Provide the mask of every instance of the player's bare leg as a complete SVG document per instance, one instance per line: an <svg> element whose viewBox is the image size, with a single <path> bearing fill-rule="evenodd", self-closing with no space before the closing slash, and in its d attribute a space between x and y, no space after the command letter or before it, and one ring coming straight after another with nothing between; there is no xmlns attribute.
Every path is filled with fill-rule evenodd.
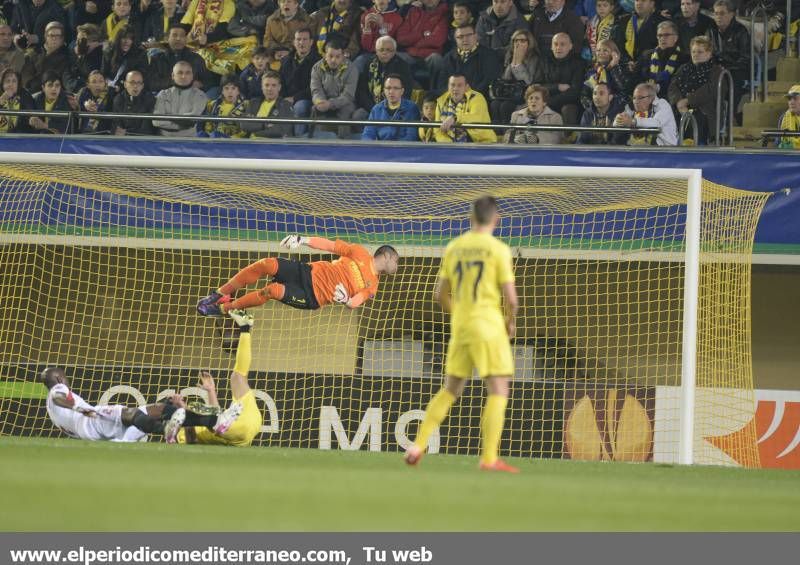
<svg viewBox="0 0 800 565"><path fill-rule="evenodd" d="M499 445L504 425L505 413L509 392L509 385L510 377L488 377L485 382L489 393L483 411L481 419L481 457L479 468L486 471L496 471L514 473L519 473L519 469L508 464L499 459L498 454Z"/></svg>
<svg viewBox="0 0 800 565"><path fill-rule="evenodd" d="M452 405L462 394L466 383L466 379L450 376L446 376L444 386L433 398L426 409L425 416L421 424L415 441L407 448L404 458L405 462L410 465L417 465L424 454L430 436L441 424L447 416Z"/></svg>

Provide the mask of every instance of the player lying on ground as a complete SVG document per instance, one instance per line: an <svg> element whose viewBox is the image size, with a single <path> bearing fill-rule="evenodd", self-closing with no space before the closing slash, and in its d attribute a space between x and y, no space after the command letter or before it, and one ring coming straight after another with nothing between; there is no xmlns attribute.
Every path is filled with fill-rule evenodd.
<svg viewBox="0 0 800 565"><path fill-rule="evenodd" d="M499 219L495 198L486 196L474 202L471 230L448 243L441 264L435 297L445 312L451 313L451 334L446 357L444 386L429 403L415 442L406 450L405 461L411 465L417 464L426 449L430 435L443 422L456 399L462 394L467 379L471 377L475 368L486 384L489 394L481 416L481 469L517 473L518 469L507 464L498 458L498 448L502 433L511 377L514 371L513 360L509 336L513 336L518 305L510 248L492 235ZM501 305L501 293L505 303L505 313Z"/></svg>
<svg viewBox="0 0 800 565"><path fill-rule="evenodd" d="M69 388L69 382L62 368L46 368L40 376L49 390L46 402L47 412L54 425L71 437L93 441L102 441L106 440L124 442L140 441L145 435L152 433L163 433L167 442L174 443L177 434L182 425L207 425L213 427L216 433L223 433L229 429L238 416L238 410L230 410L218 415L202 415L183 409L165 410L166 406L162 403L139 408L135 408L119 405L106 405L92 406Z"/></svg>
<svg viewBox="0 0 800 565"><path fill-rule="evenodd" d="M247 378L252 357L250 332L253 322L253 316L243 310L231 310L228 314L240 328L235 365L229 377L231 392L234 400L227 410L231 410L233 406L238 406L239 416L224 433L214 433L206 427L191 427L186 423L179 433L176 440L180 443L216 444L238 446L249 446L261 430L263 418L255 400L255 396L248 383ZM213 408L218 408L219 404L213 378L208 372L202 372L200 376L200 386L208 392L208 405ZM185 408L185 399L179 395L174 395L171 403L180 408Z"/></svg>
<svg viewBox="0 0 800 565"><path fill-rule="evenodd" d="M318 261L309 263L281 258L265 258L244 268L225 284L198 302L197 309L200 314L206 316L220 316L231 310L249 308L261 305L272 299L296 308L314 310L333 302L344 304L355 309L377 293L380 274L393 274L397 271L399 254L392 246L386 245L379 247L373 257L364 247L339 240L334 242L323 238L291 235L281 240L281 246L293 250L302 245L340 255L334 262ZM261 290L251 292L231 302L229 297L240 289L264 277L274 279Z"/></svg>

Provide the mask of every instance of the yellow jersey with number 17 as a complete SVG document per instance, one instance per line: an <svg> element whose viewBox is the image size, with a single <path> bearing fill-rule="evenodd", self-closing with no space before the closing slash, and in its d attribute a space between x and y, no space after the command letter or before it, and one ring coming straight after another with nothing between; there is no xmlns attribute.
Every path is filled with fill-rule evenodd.
<svg viewBox="0 0 800 565"><path fill-rule="evenodd" d="M467 343L494 339L505 336L508 340L507 331L501 301L502 296L501 285L514 281L511 250L508 246L490 234L468 231L447 244L441 266L439 276L449 281L452 295L451 330L451 343Z"/></svg>

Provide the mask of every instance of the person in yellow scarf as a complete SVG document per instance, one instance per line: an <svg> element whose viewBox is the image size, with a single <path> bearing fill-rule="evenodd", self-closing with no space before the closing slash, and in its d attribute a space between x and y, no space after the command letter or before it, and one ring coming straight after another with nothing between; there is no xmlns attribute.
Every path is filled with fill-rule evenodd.
<svg viewBox="0 0 800 565"><path fill-rule="evenodd" d="M250 55L258 42L255 36L231 37L227 29L228 22L235 16L236 5L234 0L192 0L180 23L191 26L189 37L189 44L204 60L208 69L216 74L224 75L243 70L250 62Z"/></svg>
<svg viewBox="0 0 800 565"><path fill-rule="evenodd" d="M459 124L472 123L491 123L488 107L485 99L481 93L471 89L464 74L452 74L448 82L448 91L438 98L436 109L435 120L441 122L440 128L435 131L435 138L437 142L458 143L468 142L483 143L494 143L498 141L496 135L492 129L465 129Z"/></svg>
<svg viewBox="0 0 800 565"><path fill-rule="evenodd" d="M127 26L130 20L132 7L131 0L114 0L112 8L112 13L106 18L101 26L101 38L109 43L113 43L117 35L122 28Z"/></svg>
<svg viewBox="0 0 800 565"><path fill-rule="evenodd" d="M787 98L788 108L786 112L782 115L779 121L779 130L785 131L800 132L800 84L793 85L785 96ZM777 147L784 149L800 149L800 136L788 136L777 139Z"/></svg>
<svg viewBox="0 0 800 565"><path fill-rule="evenodd" d="M223 94L215 100L209 101L202 115L218 117L237 117L245 115L246 100L242 97L240 83L237 75L228 75L223 77L220 84ZM236 121L226 122L197 122L197 137L227 138L240 138L247 137L248 133L242 130L240 123Z"/></svg>

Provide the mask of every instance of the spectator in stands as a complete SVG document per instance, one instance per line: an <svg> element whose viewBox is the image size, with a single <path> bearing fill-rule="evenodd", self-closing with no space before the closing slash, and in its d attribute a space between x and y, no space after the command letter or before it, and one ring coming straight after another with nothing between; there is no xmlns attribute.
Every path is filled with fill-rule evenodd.
<svg viewBox="0 0 800 565"><path fill-rule="evenodd" d="M205 77L211 74L207 72L203 59L187 47L187 33L182 24L172 24L167 35L167 48L154 54L151 58L147 76L147 86L150 91L157 92L168 89L172 83L172 77L175 64L180 61L188 62L191 66L194 79L194 87L204 89L214 85L207 84L210 80Z"/></svg>
<svg viewBox="0 0 800 565"><path fill-rule="evenodd" d="M632 101L632 107L627 108L616 116L613 125L617 127L623 127L660 128L660 134L623 134L617 136L619 144L639 145L676 146L678 141L676 121L671 106L667 100L658 98L655 85L647 83L641 83L634 90Z"/></svg>
<svg viewBox="0 0 800 565"><path fill-rule="evenodd" d="M102 39L109 44L114 42L118 34L123 28L127 28L135 30L141 30L140 26L131 15L132 7L132 0L113 0L112 11L100 26Z"/></svg>
<svg viewBox="0 0 800 565"><path fill-rule="evenodd" d="M397 31L403 20L396 7L390 6L390 0L373 0L373 7L363 12L361 16L361 26L360 30L362 54L356 58L355 63L360 73L365 72L369 60L376 51L376 44L379 39L387 36L396 39Z"/></svg>
<svg viewBox="0 0 800 565"><path fill-rule="evenodd" d="M626 53L633 63L638 60L642 53L657 47L657 26L665 19L655 11L655 0L635 0L633 13L622 15L618 20L612 33L612 38L622 51Z"/></svg>
<svg viewBox="0 0 800 565"><path fill-rule="evenodd" d="M261 78L261 92L259 96L248 101L246 107L246 116L253 117L289 119L294 117L290 103L285 99L279 96L282 88L280 75L276 71L268 70ZM251 137L272 138L290 137L292 133L292 124L277 124L260 122L242 122L241 127L244 131L249 133Z"/></svg>
<svg viewBox="0 0 800 565"><path fill-rule="evenodd" d="M585 63L574 52L571 40L567 33L558 33L553 36L550 54L543 59L543 68L542 85L549 91L549 106L562 116L565 124L574 125L578 123L580 107L580 95L585 73Z"/></svg>
<svg viewBox="0 0 800 565"><path fill-rule="evenodd" d="M65 84L71 87L75 83L73 62L64 40L65 34L65 28L61 22L53 21L45 27L43 44L28 54L26 63L23 69L23 79L26 86L32 91L36 90L41 84L41 79L47 71L53 71L61 77L59 88L65 88Z"/></svg>
<svg viewBox="0 0 800 565"><path fill-rule="evenodd" d="M268 49L264 47L257 47L253 52L251 58L251 62L242 72L239 77L242 88L242 94L247 101L261 97L262 91L262 87L261 80L265 72L269 70L270 54Z"/></svg>
<svg viewBox="0 0 800 565"><path fill-rule="evenodd" d="M616 20L616 0L597 0L596 5L596 14L588 21L586 29L586 37L593 59L596 55L596 47L598 42L606 39L610 39Z"/></svg>
<svg viewBox="0 0 800 565"><path fill-rule="evenodd" d="M153 113L157 115L200 116L205 109L208 100L202 90L194 86L194 77L191 63L184 61L178 61L173 68L172 79L174 85L158 93ZM196 130L194 122L188 121L153 120L153 126L159 131L161 135L175 137L195 137Z"/></svg>
<svg viewBox="0 0 800 565"><path fill-rule="evenodd" d="M666 97L669 90L670 81L677 70L689 61L688 51L682 50L678 43L679 39L677 27L672 21L663 21L658 25L657 32L658 45L655 49L644 51L638 60L635 71L638 80L642 80L656 85L658 92L662 97Z"/></svg>
<svg viewBox="0 0 800 565"><path fill-rule="evenodd" d="M156 47L165 41L171 27L176 24L180 23L185 14L184 8L178 4L178 0L161 0L160 5L152 4L144 16L142 27L142 38L146 43L146 48Z"/></svg>
<svg viewBox="0 0 800 565"><path fill-rule="evenodd" d="M745 82L749 80L750 64L750 34L746 28L735 19L735 8L731 0L717 0L714 4L714 25L709 28L707 35L712 42L714 53L722 66L730 72L734 81L735 99L736 112L738 109L739 101L744 91Z"/></svg>
<svg viewBox="0 0 800 565"><path fill-rule="evenodd" d="M32 96L22 85L22 81L20 73L11 67L6 67L0 74L0 86L3 90L0 94L0 109L7 110L29 110L34 108L34 102ZM30 132L29 119L21 116L2 115L0 118L0 133L25 133Z"/></svg>
<svg viewBox="0 0 800 565"><path fill-rule="evenodd" d="M585 25L572 9L565 6L565 0L544 0L534 9L531 27L533 35L539 42L539 48L541 52L547 52L555 35L561 33L567 34L571 40L570 44L573 52L576 56L580 56L585 33Z"/></svg>
<svg viewBox="0 0 800 565"><path fill-rule="evenodd" d="M33 95L34 109L49 112L68 112L77 110L77 103L74 96L68 95L64 90L61 75L53 70L45 70L41 78L41 91ZM29 119L29 124L35 133L60 134L70 132L71 128L70 118L52 117L44 117L34 116Z"/></svg>
<svg viewBox="0 0 800 565"><path fill-rule="evenodd" d="M448 38L443 49L444 53L448 52L456 47L454 35L456 29L462 25L471 24L475 24L475 19L472 13L471 4L465 0L459 0L452 4L452 19L448 29Z"/></svg>
<svg viewBox="0 0 800 565"><path fill-rule="evenodd" d="M110 12L111 4L110 0L77 0L72 3L72 7L67 9L67 23L75 28L88 23L98 26L98 32L102 23Z"/></svg>
<svg viewBox="0 0 800 565"><path fill-rule="evenodd" d="M153 113L155 106L155 98L145 87L144 77L141 71L133 70L127 73L124 83L124 88L114 99L112 107L114 113L149 114ZM154 135L155 131L151 120L138 118L122 119L116 118L113 122L113 130L115 135Z"/></svg>
<svg viewBox="0 0 800 565"><path fill-rule="evenodd" d="M472 142L477 143L494 143L498 140L492 129L465 129L461 124L491 123L486 100L480 92L472 90L464 74L455 74L449 77L448 90L437 99L435 121L441 122L440 128L435 130L434 136L437 142L456 143Z"/></svg>
<svg viewBox="0 0 800 565"><path fill-rule="evenodd" d="M698 124L700 144L706 144L716 136L718 125L716 119L716 104L719 93L717 86L723 68L713 60L713 47L709 39L703 36L699 36L692 39L690 46L691 52L691 62L684 64L675 74L669 88L668 99L678 113L682 115L689 111L693 112Z"/></svg>
<svg viewBox="0 0 800 565"><path fill-rule="evenodd" d="M359 32L361 15L361 9L358 5L354 5L353 0L334 0L331 4L320 9L311 15L309 26L317 39L316 44L319 53L324 56L324 48L331 35L337 35L344 39L344 46L345 56L353 62L360 50Z"/></svg>
<svg viewBox="0 0 800 565"><path fill-rule="evenodd" d="M203 115L217 117L240 117L245 114L246 106L246 101L242 95L239 80L235 74L223 76L220 83L222 93L218 98L207 102ZM242 138L248 135L241 127L240 122L236 121L226 122L216 121L212 122L197 122L197 137L230 138Z"/></svg>
<svg viewBox="0 0 800 565"><path fill-rule="evenodd" d="M501 80L511 82L516 81L526 88L532 84L541 82L543 75L543 66L542 59L538 50L538 45L529 30L516 30L512 36L510 44L505 53L505 65ZM524 104L524 90L518 98L509 93L501 97L494 87L490 106L490 112L495 123L508 123L511 118L512 112Z"/></svg>
<svg viewBox="0 0 800 565"><path fill-rule="evenodd" d="M228 32L234 37L255 36L260 44L265 34L266 24L268 17L276 11L276 5L273 0L237 0L235 14L228 24Z"/></svg>
<svg viewBox="0 0 800 565"><path fill-rule="evenodd" d="M14 42L17 47L23 50L33 47L39 47L44 43L45 29L51 22L58 22L66 26L66 14L56 0L20 0L15 3L10 26L15 34ZM39 75L35 78L38 82Z"/></svg>
<svg viewBox="0 0 800 565"><path fill-rule="evenodd" d="M599 83L594 86L591 105L585 109L581 119L580 125L584 127L612 127L617 114L623 109L623 105L617 101L608 84ZM580 132L576 143L585 144L605 145L614 143L614 136L608 133Z"/></svg>
<svg viewBox="0 0 800 565"><path fill-rule="evenodd" d="M480 15L476 28L479 44L495 50L502 57L510 45L513 33L518 30L528 29L528 24L514 5L512 0L492 0L492 5Z"/></svg>
<svg viewBox="0 0 800 565"><path fill-rule="evenodd" d="M421 121L426 122L433 122L436 118L436 110L438 97L435 92L428 92L423 99L421 117ZM425 128L421 126L418 130L419 139L423 142L436 142L435 136L436 128L431 127Z"/></svg>
<svg viewBox="0 0 800 565"><path fill-rule="evenodd" d="M90 73L87 79L87 84L77 93L77 97L79 110L87 112L110 112L112 105L112 95L104 77L100 71L96 70ZM103 133L107 134L111 132L112 125L110 120L83 117L79 120L78 133L83 133L94 134Z"/></svg>
<svg viewBox="0 0 800 565"><path fill-rule="evenodd" d="M291 48L293 44L296 32L301 29L309 28L310 20L309 16L303 8L300 8L297 0L278 0L279 8L266 19L266 28L263 41L264 47L278 47Z"/></svg>
<svg viewBox="0 0 800 565"><path fill-rule="evenodd" d="M417 80L423 80L423 75L427 72L427 78L432 90L436 88L436 79L441 70L442 62L442 50L447 40L448 34L448 8L447 4L438 0L421 0L422 6L412 5L408 11L403 22L398 29L396 38L399 47L405 50L400 52L399 56L408 62Z"/></svg>
<svg viewBox="0 0 800 565"><path fill-rule="evenodd" d="M512 113L510 124L545 125L562 125L563 121L561 115L552 110L547 104L549 97L549 93L547 89L539 85L531 85L526 91L526 106ZM511 130L507 130L504 141L508 143L527 144L538 144L553 145L562 143L564 135L562 131Z"/></svg>
<svg viewBox="0 0 800 565"><path fill-rule="evenodd" d="M449 88L449 79L454 75L464 75L471 89L481 93L483 98L488 97L489 86L502 72L502 62L496 51L490 48L478 44L475 28L471 23L457 28L455 36L457 48L447 53L443 58L441 70L437 79L438 90Z"/></svg>
<svg viewBox="0 0 800 565"><path fill-rule="evenodd" d="M602 40L597 44L595 61L589 69L586 75L581 93L581 101L584 108L589 106L593 95L594 87L601 83L607 84L614 97L623 105L629 102L629 93L636 83L635 76L622 61L622 55L619 48L613 40Z"/></svg>
<svg viewBox="0 0 800 565"><path fill-rule="evenodd" d="M0 27L0 73L7 68L12 68L16 73L21 73L25 64L25 55L23 51L14 45L13 40L13 33L10 25L2 24Z"/></svg>
<svg viewBox="0 0 800 565"><path fill-rule="evenodd" d="M137 43L135 30L131 27L124 27L116 31L116 37L109 49L104 50L102 70L103 75L108 79L110 87L114 90L115 94L121 90L123 81L128 71L138 70L145 74L149 66L145 50Z"/></svg>
<svg viewBox="0 0 800 565"><path fill-rule="evenodd" d="M319 59L318 53L313 47L311 32L307 27L294 32L294 48L283 61L280 72L282 85L282 95L291 106L295 118L308 118L312 107L310 85L311 70ZM304 135L307 131L307 126L300 124L294 124L294 136Z"/></svg>
<svg viewBox="0 0 800 565"><path fill-rule="evenodd" d="M778 122L778 129L782 131L796 132L800 132L800 84L796 84L791 87L785 96L787 100L788 107L786 112L782 114ZM800 149L800 136L787 136L776 139L776 143L777 147L783 149Z"/></svg>
<svg viewBox="0 0 800 565"><path fill-rule="evenodd" d="M332 39L326 43L324 58L316 63L311 70L310 88L313 106L312 117L323 118L350 119L355 109L355 97L358 81L358 72L352 63L347 60L345 54L345 46L336 39ZM350 126L339 126L337 130L339 139L346 139L351 136Z"/></svg>
<svg viewBox="0 0 800 565"><path fill-rule="evenodd" d="M389 121L408 122L419 121L420 117L419 109L413 102L403 96L405 90L401 76L394 74L389 74L385 76L384 89L385 98L373 107L368 117L369 121ZM373 126L368 125L363 129L362 140L407 141L418 141L417 129L413 127Z"/></svg>
<svg viewBox="0 0 800 565"><path fill-rule="evenodd" d="M75 85L68 85L73 89L78 89L85 85L90 72L94 70L101 70L103 62L103 45L99 27L93 24L88 23L82 25L77 28L77 38L73 50L73 66Z"/></svg>
<svg viewBox="0 0 800 565"><path fill-rule="evenodd" d="M376 53L368 59L364 72L360 72L356 94L356 103L357 109L352 118L358 120L365 120L374 106L382 101L385 88L385 80L388 75L400 76L403 86L403 93L411 93L413 82L410 69L407 63L396 55L397 49L395 40L388 35L380 38L377 43Z"/></svg>
<svg viewBox="0 0 800 565"><path fill-rule="evenodd" d="M679 45L684 53L688 53L690 49L690 42L693 37L707 35L708 31L714 24L713 20L706 15L700 12L700 0L681 0L680 5L681 15L675 19L679 33Z"/></svg>

